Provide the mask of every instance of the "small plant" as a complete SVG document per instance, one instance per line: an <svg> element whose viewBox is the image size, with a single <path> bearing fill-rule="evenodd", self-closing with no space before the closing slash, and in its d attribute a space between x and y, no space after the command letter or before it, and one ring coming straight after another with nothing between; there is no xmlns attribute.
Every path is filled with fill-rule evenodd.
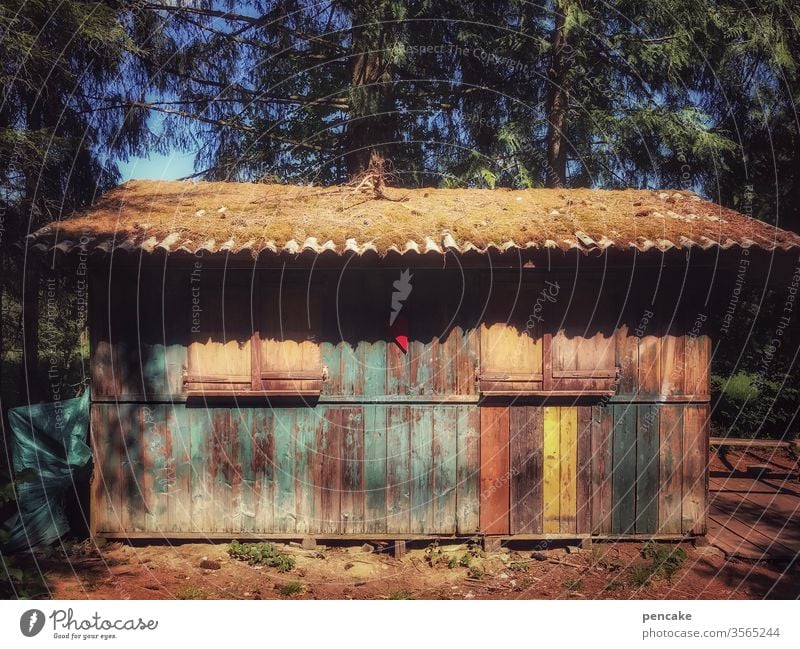
<svg viewBox="0 0 800 649"><path fill-rule="evenodd" d="M481 558L485 557L485 553L481 546L480 539L477 537L473 537L467 544L467 551L470 556L476 558Z"/></svg>
<svg viewBox="0 0 800 649"><path fill-rule="evenodd" d="M186 585L175 593L176 599L183 600L205 600L207 597L205 592L200 588L194 585Z"/></svg>
<svg viewBox="0 0 800 649"><path fill-rule="evenodd" d="M433 541L425 550L425 561L432 567L437 567L444 565L450 568L450 560L442 550L437 541Z"/></svg>
<svg viewBox="0 0 800 649"><path fill-rule="evenodd" d="M650 560L652 569L654 575L663 576L669 581L687 559L687 555L684 549L678 546L673 547L671 546L650 542L643 547L641 554L643 558Z"/></svg>
<svg viewBox="0 0 800 649"><path fill-rule="evenodd" d="M475 580L483 580L485 573L482 567L475 565L471 565L468 570L468 577Z"/></svg>
<svg viewBox="0 0 800 649"><path fill-rule="evenodd" d="M412 594L407 591L394 591L389 594L387 599L392 600L411 600L415 599Z"/></svg>
<svg viewBox="0 0 800 649"><path fill-rule="evenodd" d="M563 583L566 589L573 592L583 589L584 585L583 580L579 578L568 580Z"/></svg>
<svg viewBox="0 0 800 649"><path fill-rule="evenodd" d="M292 597L302 592L304 588L302 583L298 581L291 581L287 583L282 585L277 589L282 597L287 598Z"/></svg>
<svg viewBox="0 0 800 649"><path fill-rule="evenodd" d="M292 570L295 565L295 560L292 556L279 552L276 545L268 542L252 543L241 543L235 540L229 546L228 552L231 557L238 560L244 561L251 565L265 565L270 567L274 567L281 572L287 572Z"/></svg>
<svg viewBox="0 0 800 649"><path fill-rule="evenodd" d="M465 553L459 560L459 566L469 568L471 564L472 558L472 557L469 553Z"/></svg>
<svg viewBox="0 0 800 649"><path fill-rule="evenodd" d="M518 573L522 572L526 572L530 569L530 564L526 562L520 561L513 561L509 563L508 568L510 571Z"/></svg>

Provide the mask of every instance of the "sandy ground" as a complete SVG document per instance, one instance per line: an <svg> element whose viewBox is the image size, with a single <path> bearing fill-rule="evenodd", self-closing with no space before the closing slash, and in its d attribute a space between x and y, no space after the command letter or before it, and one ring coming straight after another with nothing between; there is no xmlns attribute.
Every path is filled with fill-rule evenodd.
<svg viewBox="0 0 800 649"><path fill-rule="evenodd" d="M272 567L254 566L228 556L228 544L132 545L111 542L98 549L86 543L72 547L67 556L59 549L37 556L35 563L44 583L29 589L29 596L62 599L268 599L291 598L316 599L594 599L732 599L793 598L800 596L800 569L727 560L716 548L683 546L688 558L670 580L661 575L643 586L636 576L637 568L649 564L641 555L643 543L595 544L589 550L555 548L539 551L506 549L485 555L474 545L445 545L431 550L422 546L410 549L405 557L395 560L388 551L365 552L361 546L319 547L315 552L280 544L279 549L295 558L295 567L285 574ZM470 567L456 565L468 554Z"/></svg>

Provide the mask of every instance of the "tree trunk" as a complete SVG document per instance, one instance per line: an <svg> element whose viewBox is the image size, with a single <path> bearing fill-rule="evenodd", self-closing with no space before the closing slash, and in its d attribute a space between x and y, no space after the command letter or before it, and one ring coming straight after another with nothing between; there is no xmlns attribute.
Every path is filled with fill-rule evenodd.
<svg viewBox="0 0 800 649"><path fill-rule="evenodd" d="M548 118L547 145L547 164L545 172L545 187L564 187L566 180L566 121L569 95L566 76L567 67L565 59L566 34L565 29L565 8L563 4L557 3L556 10L556 19L551 41L552 52L550 68L548 72L548 100L547 104Z"/></svg>
<svg viewBox="0 0 800 649"><path fill-rule="evenodd" d="M390 157L391 143L398 141L397 120L390 55L391 40L389 30L395 25L390 20L387 0L370 0L353 3L351 16L353 27L351 66L351 110L344 138L346 171L351 180L368 171L382 172Z"/></svg>

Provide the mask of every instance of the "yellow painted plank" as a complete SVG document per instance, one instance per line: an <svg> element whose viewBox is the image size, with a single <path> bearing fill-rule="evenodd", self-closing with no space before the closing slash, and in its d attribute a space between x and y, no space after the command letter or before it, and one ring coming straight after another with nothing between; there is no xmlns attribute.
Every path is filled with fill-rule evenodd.
<svg viewBox="0 0 800 649"><path fill-rule="evenodd" d="M543 457L543 533L559 533L560 529L559 521L560 513L560 407L545 407L543 419Z"/></svg>
<svg viewBox="0 0 800 649"><path fill-rule="evenodd" d="M560 455L559 459L560 471L559 481L560 489L560 533L576 533L577 493L577 441L578 411L577 407L561 407L560 412Z"/></svg>

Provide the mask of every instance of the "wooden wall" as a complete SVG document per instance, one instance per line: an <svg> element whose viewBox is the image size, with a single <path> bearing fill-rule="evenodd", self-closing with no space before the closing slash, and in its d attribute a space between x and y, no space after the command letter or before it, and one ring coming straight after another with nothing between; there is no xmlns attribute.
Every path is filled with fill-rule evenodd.
<svg viewBox="0 0 800 649"><path fill-rule="evenodd" d="M194 263L177 266L101 269L91 283L92 373L92 437L95 455L92 507L92 529L106 534L214 533L359 534L643 535L705 532L709 341L698 306L685 297L681 282L666 279L656 270L633 277L630 269L602 272L493 272L457 269L414 271L413 289L402 310L408 321L409 349L405 354L392 339L388 324L393 286L400 270L362 271L232 271ZM328 374L316 396L299 400L249 399L242 394L269 383L261 374L312 376L324 366ZM230 396L206 400L191 395L206 392Z"/></svg>
<svg viewBox="0 0 800 649"><path fill-rule="evenodd" d="M415 406L329 406L273 408L188 408L181 404L94 404L92 411L96 476L93 486L93 527L100 532L292 533L365 534L472 534L478 531L479 501L479 425L476 407L459 405Z"/></svg>

